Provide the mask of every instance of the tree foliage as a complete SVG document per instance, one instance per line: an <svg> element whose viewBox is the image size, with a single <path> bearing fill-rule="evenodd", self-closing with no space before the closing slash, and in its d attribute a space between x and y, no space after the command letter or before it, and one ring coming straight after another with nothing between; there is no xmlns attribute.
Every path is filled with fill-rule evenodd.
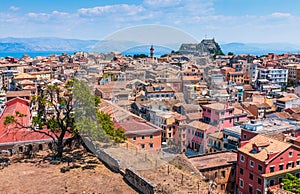
<svg viewBox="0 0 300 194"><path fill-rule="evenodd" d="M282 183L284 184L283 187L285 190L297 193L300 193L300 179L295 176L291 175L293 174L287 173L285 178L282 179Z"/></svg>
<svg viewBox="0 0 300 194"><path fill-rule="evenodd" d="M26 115L19 112L15 112L15 116L11 115L5 117L4 125L7 125L15 123L18 127L22 128L26 127L29 128L35 132L41 133L51 138L54 142L56 146L56 157L62 158L64 146L64 140L67 134L72 137L79 137L81 134L88 135L94 139L94 140L107 141L111 139L118 143L123 141L127 138L124 134L125 131L121 129L116 129L110 119L109 115L98 112L98 106L101 101L96 95L92 94L90 89L86 83L76 79L68 80L63 87L56 85L44 85L39 87L38 94L32 98L32 103L38 106L38 115L32 118L32 126L24 126L20 123L18 118L25 117ZM43 126L47 126L48 130L42 130ZM48 113L50 109L52 113Z"/></svg>
<svg viewBox="0 0 300 194"><path fill-rule="evenodd" d="M63 141L66 135L69 134L72 136L76 136L78 134L74 125L73 104L73 98L72 91L74 80L68 80L64 86L46 84L44 85L39 85L37 95L32 98L31 104L36 105L38 114L32 118L32 122L31 126L24 126L23 123L20 123L18 118L26 117L26 115L19 112L15 112L15 116L11 115L6 116L4 121L4 125L8 125L14 123L16 124L16 127L23 128L28 128L35 132L41 133L51 138L55 144L56 152L56 157L62 157L63 149L65 145ZM42 130L43 126L47 126L48 130ZM50 110L53 113L49 113Z"/></svg>
<svg viewBox="0 0 300 194"><path fill-rule="evenodd" d="M146 58L149 56L145 54L134 54L133 57L134 59L141 58Z"/></svg>
<svg viewBox="0 0 300 194"><path fill-rule="evenodd" d="M80 133L83 134L89 135L92 139L100 141L108 141L108 139L113 140L118 143L123 142L126 138L125 134L124 136L125 131L119 128L115 128L110 116L110 115L103 113L98 111L98 106L101 101L96 95L92 94L86 83L82 81L76 80L74 85L75 107L76 105L75 112L75 119L77 128Z"/></svg>

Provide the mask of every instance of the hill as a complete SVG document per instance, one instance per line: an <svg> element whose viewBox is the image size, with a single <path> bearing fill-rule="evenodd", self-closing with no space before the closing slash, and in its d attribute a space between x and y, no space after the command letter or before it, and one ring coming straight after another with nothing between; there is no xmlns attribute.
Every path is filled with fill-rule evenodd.
<svg viewBox="0 0 300 194"><path fill-rule="evenodd" d="M281 43L229 43L227 44L222 44L221 47L225 54L229 52L233 52L235 54L246 54L259 55L257 56L263 55L269 53L275 53L280 54L289 52L290 53L295 53L300 51L300 46L295 44Z"/></svg>
<svg viewBox="0 0 300 194"><path fill-rule="evenodd" d="M195 44L183 44L180 46L179 53L186 55L203 56L211 56L216 55L223 54L223 53L218 43L213 39L205 39L200 42L201 43Z"/></svg>
<svg viewBox="0 0 300 194"><path fill-rule="evenodd" d="M53 37L33 38L13 38L9 37L11 38L4 38L0 39L0 51L4 52L20 52L24 51L28 52L37 51L89 51L95 44L99 42L100 41L94 40L87 40L69 39L57 38Z"/></svg>

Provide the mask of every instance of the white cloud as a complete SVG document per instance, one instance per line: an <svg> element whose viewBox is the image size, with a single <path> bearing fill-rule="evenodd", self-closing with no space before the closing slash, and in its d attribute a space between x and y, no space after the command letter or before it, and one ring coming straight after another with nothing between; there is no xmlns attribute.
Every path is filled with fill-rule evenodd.
<svg viewBox="0 0 300 194"><path fill-rule="evenodd" d="M44 17L42 18L48 17L46 18L50 17L50 14L45 13L41 13L29 12L31 13L27 13L26 15L31 18L37 18Z"/></svg>
<svg viewBox="0 0 300 194"><path fill-rule="evenodd" d="M116 13L128 15L136 15L136 14L145 10L142 6L135 5L121 4L117 4L115 5L97 6L98 7L88 8L82 8L78 10L78 13L82 15L89 16L105 15L106 14Z"/></svg>
<svg viewBox="0 0 300 194"><path fill-rule="evenodd" d="M17 11L21 8L14 6L12 6L8 9L11 11Z"/></svg>
<svg viewBox="0 0 300 194"><path fill-rule="evenodd" d="M279 18L285 18L290 17L293 15L289 13L275 12L271 14L272 17Z"/></svg>
<svg viewBox="0 0 300 194"><path fill-rule="evenodd" d="M146 5L158 7L174 6L175 6L179 4L182 1L180 0L144 0L144 4Z"/></svg>
<svg viewBox="0 0 300 194"><path fill-rule="evenodd" d="M65 16L70 15L66 12L62 12L55 10L53 12L52 10L52 15Z"/></svg>

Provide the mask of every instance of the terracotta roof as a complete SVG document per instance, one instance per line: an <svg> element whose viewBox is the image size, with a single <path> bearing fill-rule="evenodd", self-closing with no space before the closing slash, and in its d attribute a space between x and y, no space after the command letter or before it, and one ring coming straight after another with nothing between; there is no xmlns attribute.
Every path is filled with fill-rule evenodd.
<svg viewBox="0 0 300 194"><path fill-rule="evenodd" d="M190 113L186 114L186 116L188 119L188 120L192 121L193 120L197 120L202 119L202 114L199 112L195 112L197 113Z"/></svg>
<svg viewBox="0 0 300 194"><path fill-rule="evenodd" d="M275 112L277 113L273 113L279 118L290 119L291 117L292 116L288 113L286 112Z"/></svg>
<svg viewBox="0 0 300 194"><path fill-rule="evenodd" d="M135 119L131 119L128 121L118 123L119 126L126 131L125 134L150 134L156 132L163 131L160 128L144 120L140 119L139 120Z"/></svg>
<svg viewBox="0 0 300 194"><path fill-rule="evenodd" d="M235 163L237 160L237 153L233 152L219 152L217 153L209 154L201 156L193 157L188 159L197 169L201 171L202 170L208 169L216 167L225 166Z"/></svg>
<svg viewBox="0 0 300 194"><path fill-rule="evenodd" d="M244 91L254 91L253 87L250 85L246 85L245 83L244 87Z"/></svg>
<svg viewBox="0 0 300 194"><path fill-rule="evenodd" d="M193 121L189 123L186 125L194 128L197 129L204 131L205 131L211 128L216 128L213 126L200 121Z"/></svg>
<svg viewBox="0 0 300 194"><path fill-rule="evenodd" d="M287 94L285 94L284 97L278 98L277 100L279 101L286 102L300 98L295 94L289 93Z"/></svg>
<svg viewBox="0 0 300 194"><path fill-rule="evenodd" d="M272 154L280 153L290 147L293 144L291 144L273 139L265 135L259 134L257 135L251 139L246 144L239 148L237 149L241 152L254 158L258 160L266 163L274 157L276 156ZM253 144L255 145L262 146L266 146L265 148L258 152L257 153L253 152Z"/></svg>
<svg viewBox="0 0 300 194"><path fill-rule="evenodd" d="M207 104L209 105L203 105L203 107L212 108L210 109L219 110L225 110L230 108L234 108L230 106L228 106L225 104L220 103L216 102L218 103Z"/></svg>
<svg viewBox="0 0 300 194"><path fill-rule="evenodd" d="M271 106L267 103L262 103L261 104L257 104L255 105L259 108L271 108Z"/></svg>
<svg viewBox="0 0 300 194"><path fill-rule="evenodd" d="M208 134L208 136L213 137L217 139L222 139L223 137L223 132L214 132L216 133Z"/></svg>
<svg viewBox="0 0 300 194"><path fill-rule="evenodd" d="M6 93L6 97L8 98L15 97L22 97L24 96L29 97L31 96L31 92L29 91L24 90L20 91L9 91Z"/></svg>
<svg viewBox="0 0 300 194"><path fill-rule="evenodd" d="M4 126L4 121L6 116L15 115L16 111L26 115L25 117L19 118L17 120L23 124L21 125L28 126L30 125L30 112L29 101L25 100L21 98L15 98L11 100L10 100L5 104L7 105L4 109L0 119L0 145L13 145L19 143L38 141L47 140L51 141L53 140L49 137L43 134L35 132L29 129L19 127L14 124L12 124ZM68 138L72 136L68 134L64 137ZM49 130L44 129L42 131L46 132Z"/></svg>
<svg viewBox="0 0 300 194"><path fill-rule="evenodd" d="M14 77L15 80L24 79L36 79L36 77L26 73L19 73L18 75Z"/></svg>
<svg viewBox="0 0 300 194"><path fill-rule="evenodd" d="M35 85L35 83L33 81L29 80L23 80L19 81L20 84L25 85Z"/></svg>

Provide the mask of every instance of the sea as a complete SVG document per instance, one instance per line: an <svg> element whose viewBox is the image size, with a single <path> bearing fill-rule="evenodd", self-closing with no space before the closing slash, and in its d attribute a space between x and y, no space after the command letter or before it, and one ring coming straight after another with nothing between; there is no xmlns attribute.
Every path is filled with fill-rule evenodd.
<svg viewBox="0 0 300 194"><path fill-rule="evenodd" d="M39 56L49 56L53 54L58 55L62 55L60 54L65 53L69 55L73 54L77 51L31 51L25 52L27 51L17 52L12 52L0 51L0 58L4 58L9 56L14 58L18 58L18 59L22 58L23 55L28 55L32 58Z"/></svg>
<svg viewBox="0 0 300 194"><path fill-rule="evenodd" d="M8 56L20 59L24 54L28 55L32 58L39 56L49 56L53 54L58 55L58 56L62 54L63 53L70 55L74 54L77 51L31 51L25 52L27 51L17 52L12 52L0 51L0 59L1 57L3 58L8 57ZM144 54L149 55L149 53L148 48L146 49L128 50L121 53L125 56L125 55L129 55L133 56L135 54ZM171 50L163 49L157 49L154 54L155 57L159 57L165 54L170 54L171 52ZM236 55L241 54L250 54L258 56L264 55L268 53L269 52L263 52L257 51L259 52L255 52L251 51L253 52L237 52L233 53ZM287 53L283 51L282 52L278 51L279 52L274 52L272 53L278 54ZM227 53L226 51L223 53Z"/></svg>

